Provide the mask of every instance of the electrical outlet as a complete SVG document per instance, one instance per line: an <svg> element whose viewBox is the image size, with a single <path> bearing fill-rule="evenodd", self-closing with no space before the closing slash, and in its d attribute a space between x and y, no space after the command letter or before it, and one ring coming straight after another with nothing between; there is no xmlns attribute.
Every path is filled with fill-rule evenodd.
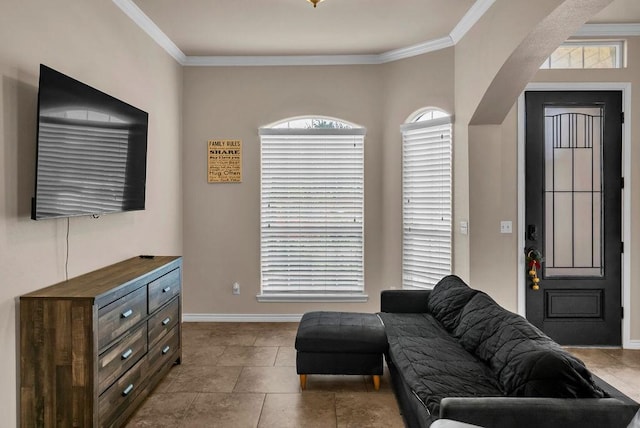
<svg viewBox="0 0 640 428"><path fill-rule="evenodd" d="M239 295L240 293L240 284L237 282L235 282L232 287L232 291L234 295Z"/></svg>

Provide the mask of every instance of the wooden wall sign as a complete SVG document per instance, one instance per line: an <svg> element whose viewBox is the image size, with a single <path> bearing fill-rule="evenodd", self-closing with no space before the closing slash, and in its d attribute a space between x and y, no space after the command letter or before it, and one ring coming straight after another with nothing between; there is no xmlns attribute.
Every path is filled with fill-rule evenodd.
<svg viewBox="0 0 640 428"><path fill-rule="evenodd" d="M208 140L208 183L237 183L242 182L242 140Z"/></svg>

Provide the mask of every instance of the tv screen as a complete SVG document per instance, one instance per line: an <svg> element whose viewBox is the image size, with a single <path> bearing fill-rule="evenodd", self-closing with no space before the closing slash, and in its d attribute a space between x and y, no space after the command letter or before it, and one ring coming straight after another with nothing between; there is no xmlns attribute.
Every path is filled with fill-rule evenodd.
<svg viewBox="0 0 640 428"><path fill-rule="evenodd" d="M141 110L41 64L40 69L38 108L37 150L35 192L32 205L32 216L33 220L86 215L97 215L122 211L141 210L145 209L145 191L148 114Z"/></svg>

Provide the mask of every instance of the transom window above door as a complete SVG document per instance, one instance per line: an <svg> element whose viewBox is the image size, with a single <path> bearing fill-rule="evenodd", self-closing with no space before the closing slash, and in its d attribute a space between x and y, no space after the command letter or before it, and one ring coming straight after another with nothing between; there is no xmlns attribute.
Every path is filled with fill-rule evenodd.
<svg viewBox="0 0 640 428"><path fill-rule="evenodd" d="M540 68L543 69L609 69L624 68L625 60L624 56L625 48L625 42L620 40L572 40L564 43L557 48L545 61Z"/></svg>

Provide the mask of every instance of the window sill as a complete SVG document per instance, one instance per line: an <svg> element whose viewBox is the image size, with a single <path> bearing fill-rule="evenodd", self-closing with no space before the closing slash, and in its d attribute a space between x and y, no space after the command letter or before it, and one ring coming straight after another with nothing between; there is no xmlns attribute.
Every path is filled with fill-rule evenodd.
<svg viewBox="0 0 640 428"><path fill-rule="evenodd" d="M336 302L364 303L368 301L368 294L290 294L292 293L280 294L273 293L271 294L260 294L256 296L258 302Z"/></svg>

